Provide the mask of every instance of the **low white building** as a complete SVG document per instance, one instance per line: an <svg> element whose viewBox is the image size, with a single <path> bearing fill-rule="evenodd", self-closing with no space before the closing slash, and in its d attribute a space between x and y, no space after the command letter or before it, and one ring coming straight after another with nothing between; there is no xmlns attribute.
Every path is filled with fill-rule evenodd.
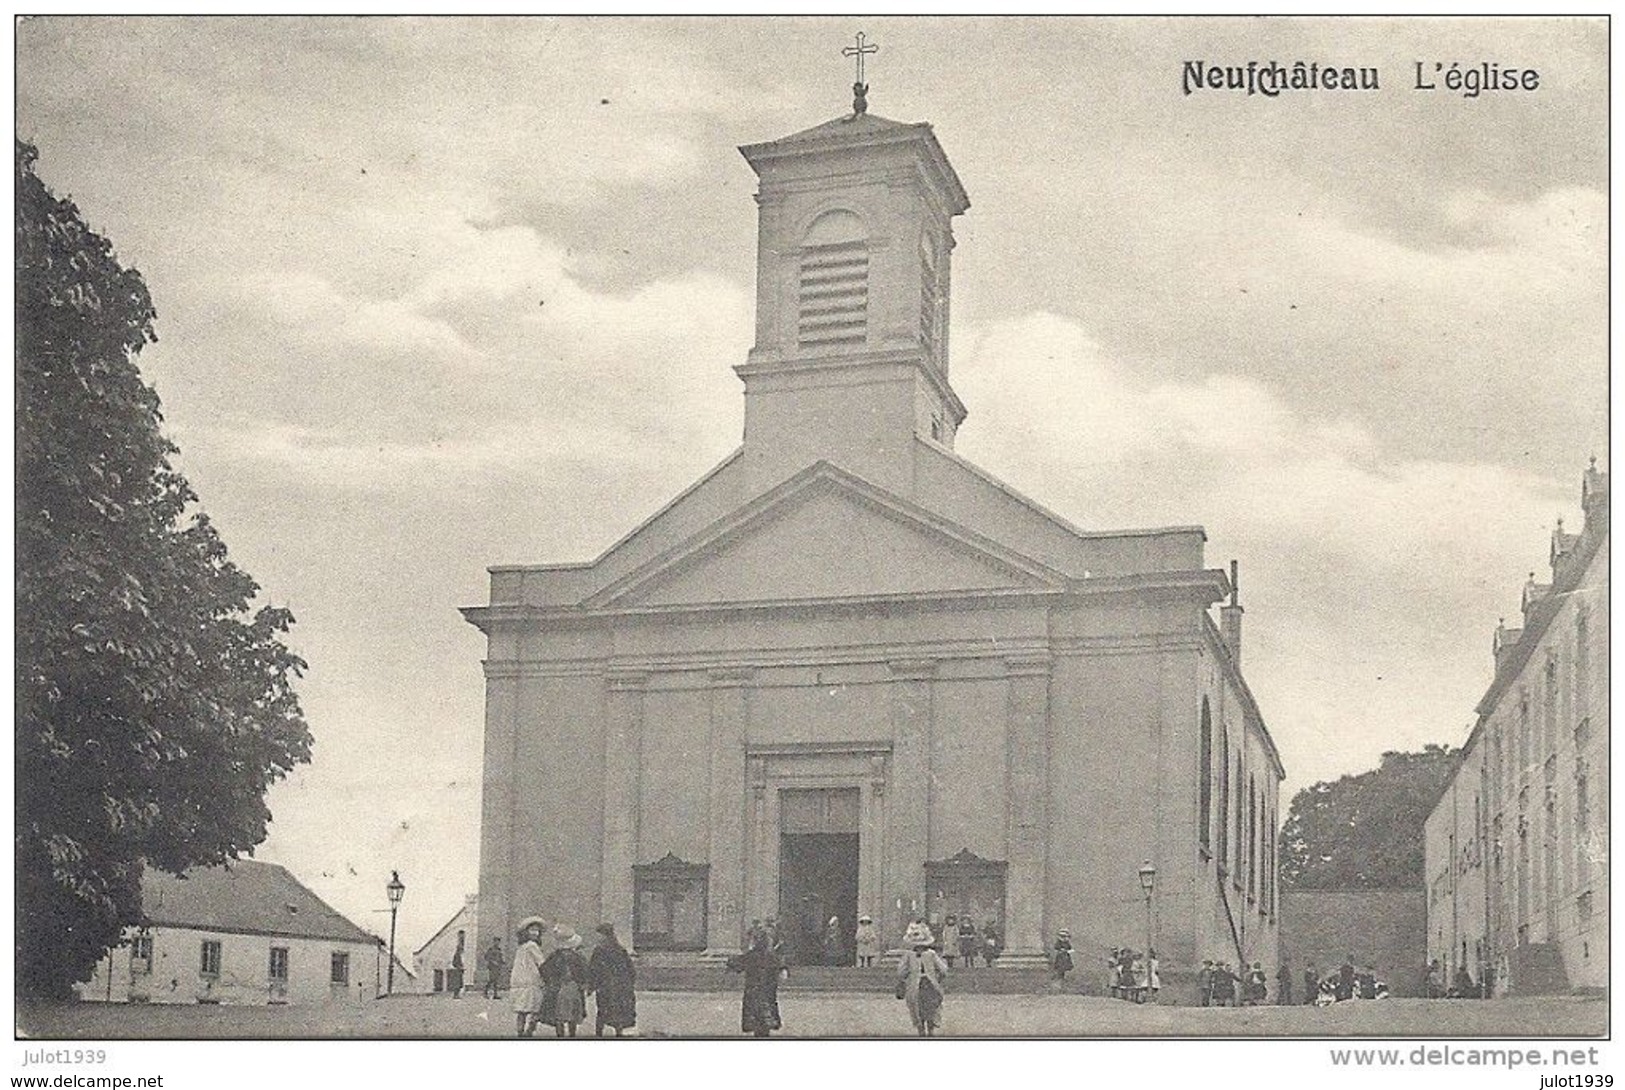
<svg viewBox="0 0 1625 1090"><path fill-rule="evenodd" d="M453 961L460 946L462 952L463 981L465 990L479 991L485 985L486 977L478 944L478 894L468 894L464 904L414 955L415 989L425 993L442 993L452 990ZM506 984L505 976L500 983Z"/></svg>
<svg viewBox="0 0 1625 1090"><path fill-rule="evenodd" d="M142 1003L307 1004L319 1002L370 1000L381 992L387 954L379 940L331 908L281 866L252 860L237 860L219 867L193 869L180 878L148 869L142 883L144 926L128 931L125 942L100 962L92 979L78 988L82 1000Z"/></svg>

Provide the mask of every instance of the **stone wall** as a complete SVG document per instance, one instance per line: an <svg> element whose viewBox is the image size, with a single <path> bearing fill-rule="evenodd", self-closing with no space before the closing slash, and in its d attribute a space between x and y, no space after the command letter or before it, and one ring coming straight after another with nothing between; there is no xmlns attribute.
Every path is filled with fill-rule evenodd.
<svg viewBox="0 0 1625 1090"><path fill-rule="evenodd" d="M1301 993L1303 970L1312 962L1323 976L1335 971L1350 954L1357 968L1371 963L1396 997L1421 996L1426 954L1426 899L1424 890L1398 889L1350 891L1284 890L1280 892L1280 954L1291 964L1295 992Z"/></svg>

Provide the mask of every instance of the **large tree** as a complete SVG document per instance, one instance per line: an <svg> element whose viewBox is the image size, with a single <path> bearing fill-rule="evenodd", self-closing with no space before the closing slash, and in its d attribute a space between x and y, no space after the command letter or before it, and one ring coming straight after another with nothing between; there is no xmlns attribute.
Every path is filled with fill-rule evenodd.
<svg viewBox="0 0 1625 1090"><path fill-rule="evenodd" d="M1298 792L1293 800L1281 834L1281 881L1284 887L1306 889L1424 888L1424 822L1442 791L1460 751L1432 743L1420 752L1385 752L1377 769L1315 784Z"/></svg>
<svg viewBox="0 0 1625 1090"><path fill-rule="evenodd" d="M153 334L154 309L141 274L120 264L109 241L86 226L73 202L53 196L35 173L36 150L17 142L15 191L16 511L16 974L20 994L63 995L141 918L140 877L143 864L171 872L233 858L263 840L267 830L266 788L310 755L311 739L292 683L305 665L282 642L293 617L284 609L253 606L259 588L231 559L184 478L170 463L176 448L162 435L159 396L141 377L135 358Z"/></svg>

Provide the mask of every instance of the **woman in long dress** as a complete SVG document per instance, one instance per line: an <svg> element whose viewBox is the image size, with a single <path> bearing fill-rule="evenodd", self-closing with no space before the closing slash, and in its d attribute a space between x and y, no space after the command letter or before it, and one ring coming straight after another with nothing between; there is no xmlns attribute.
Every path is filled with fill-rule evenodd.
<svg viewBox="0 0 1625 1090"><path fill-rule="evenodd" d="M912 1021L919 1036L933 1036L940 1027L947 966L942 958L933 948L935 939L928 926L917 920L907 928L903 937L904 952L900 962L897 989L898 998L905 1000Z"/></svg>
<svg viewBox="0 0 1625 1090"><path fill-rule="evenodd" d="M539 917L531 916L522 921L518 933L520 945L515 955L510 975L510 1000L516 1016L516 1031L518 1036L527 1037L533 1035L542 1004L542 984L540 970L545 957L540 946L546 923Z"/></svg>
<svg viewBox="0 0 1625 1090"><path fill-rule="evenodd" d="M601 938L595 946L588 963L587 990L596 996L596 1036L603 1037L605 1025L612 1027L617 1037L636 1023L635 971L630 955L620 943L612 925L605 922L596 929Z"/></svg>
<svg viewBox="0 0 1625 1090"><path fill-rule="evenodd" d="M585 1020L585 990L589 966L578 950L584 941L572 930L558 926L555 930L556 949L543 961L539 971L543 987L540 1021L554 1025L557 1037L576 1037L578 1024Z"/></svg>

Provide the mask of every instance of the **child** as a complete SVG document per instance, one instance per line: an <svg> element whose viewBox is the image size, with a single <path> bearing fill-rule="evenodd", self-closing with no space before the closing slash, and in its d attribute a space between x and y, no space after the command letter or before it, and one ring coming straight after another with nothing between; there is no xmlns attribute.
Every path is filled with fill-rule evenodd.
<svg viewBox="0 0 1625 1090"><path fill-rule="evenodd" d="M870 915L861 915L855 934L857 960L859 967L872 967L881 952L879 932Z"/></svg>

